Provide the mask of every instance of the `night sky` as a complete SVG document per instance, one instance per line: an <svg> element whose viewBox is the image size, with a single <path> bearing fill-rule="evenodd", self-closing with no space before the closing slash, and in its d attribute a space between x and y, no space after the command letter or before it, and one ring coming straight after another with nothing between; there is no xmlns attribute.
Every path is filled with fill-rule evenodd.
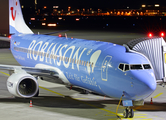
<svg viewBox="0 0 166 120"><path fill-rule="evenodd" d="M111 0L81 0L82 1L78 0L37 0L38 2L38 7L41 7L47 5L45 6L50 6L57 5L61 8L63 9L67 9L68 6L71 6L71 8L100 8L104 9L105 7L105 9L124 8L122 9L127 8L128 5L131 9L138 9L140 8L142 4L149 4L153 5L156 4L160 4L162 6L166 6L166 0L113 0L115 1ZM23 4L25 7L29 7L34 5L34 1L36 0L20 0L22 5Z"/></svg>

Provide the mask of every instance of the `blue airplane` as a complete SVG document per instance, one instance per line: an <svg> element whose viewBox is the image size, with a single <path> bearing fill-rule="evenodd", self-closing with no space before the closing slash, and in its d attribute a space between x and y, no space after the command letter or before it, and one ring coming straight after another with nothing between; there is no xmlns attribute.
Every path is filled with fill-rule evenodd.
<svg viewBox="0 0 166 120"><path fill-rule="evenodd" d="M10 48L12 53L14 57L18 62L22 66L0 65L0 69L9 70L10 76L7 80L7 87L9 92L15 96L24 98L28 98L36 96L39 94L38 79L46 78L50 78L54 80L54 82L63 84L69 86L77 86L83 89L92 91L99 94L106 96L112 97L116 99L121 100L123 104L126 108L124 111L123 115L126 119L127 117L132 118L134 115L133 109L129 107L139 105L144 105L144 99L153 93L156 88L156 81L153 69L150 62L147 57L141 54L131 50L129 48L115 44L107 42L96 41L90 40L71 38L55 36L34 34L28 27L25 23L23 18L19 0L9 0L9 20L10 34L12 34L10 42Z"/></svg>

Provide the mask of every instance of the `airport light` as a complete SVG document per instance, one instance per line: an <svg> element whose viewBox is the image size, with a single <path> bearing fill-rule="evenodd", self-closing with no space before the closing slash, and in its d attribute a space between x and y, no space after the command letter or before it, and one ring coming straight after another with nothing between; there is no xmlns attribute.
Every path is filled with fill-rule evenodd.
<svg viewBox="0 0 166 120"><path fill-rule="evenodd" d="M163 37L165 36L164 32L161 32L160 36Z"/></svg>
<svg viewBox="0 0 166 120"><path fill-rule="evenodd" d="M71 9L70 5L68 8L68 11L72 10Z"/></svg>
<svg viewBox="0 0 166 120"><path fill-rule="evenodd" d="M147 6L144 4L143 3L142 8L145 8Z"/></svg>
<svg viewBox="0 0 166 120"><path fill-rule="evenodd" d="M31 18L31 20L35 20L35 18Z"/></svg>
<svg viewBox="0 0 166 120"><path fill-rule="evenodd" d="M159 4L155 4L155 7L160 7L160 5Z"/></svg>
<svg viewBox="0 0 166 120"><path fill-rule="evenodd" d="M148 36L151 37L154 35L151 33L149 33Z"/></svg>
<svg viewBox="0 0 166 120"><path fill-rule="evenodd" d="M56 23L52 24L51 23L46 26L51 27L55 27L57 25L55 24Z"/></svg>
<svg viewBox="0 0 166 120"><path fill-rule="evenodd" d="M35 4L37 5L37 0L35 0Z"/></svg>
<svg viewBox="0 0 166 120"><path fill-rule="evenodd" d="M76 17L76 21L79 21L81 19L77 18Z"/></svg>
<svg viewBox="0 0 166 120"><path fill-rule="evenodd" d="M58 17L59 20L62 20L62 17Z"/></svg>
<svg viewBox="0 0 166 120"><path fill-rule="evenodd" d="M45 26L46 24L47 23L42 23L42 26Z"/></svg>
<svg viewBox="0 0 166 120"><path fill-rule="evenodd" d="M59 6L53 6L54 10L56 8L59 8Z"/></svg>

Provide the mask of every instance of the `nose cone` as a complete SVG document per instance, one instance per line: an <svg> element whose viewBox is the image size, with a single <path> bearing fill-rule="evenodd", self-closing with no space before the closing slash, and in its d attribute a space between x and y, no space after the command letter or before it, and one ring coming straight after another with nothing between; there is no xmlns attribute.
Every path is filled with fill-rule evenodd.
<svg viewBox="0 0 166 120"><path fill-rule="evenodd" d="M149 90L154 91L155 91L156 87L156 79L153 73L152 71L151 74L150 72L148 76L145 76L145 77L143 81Z"/></svg>
<svg viewBox="0 0 166 120"><path fill-rule="evenodd" d="M143 96L143 98L146 98L147 97L155 91L156 87L156 79L154 74L152 70L136 70L138 71L133 71L132 73L134 77L137 89L138 89L138 93L136 93L140 95L138 96Z"/></svg>

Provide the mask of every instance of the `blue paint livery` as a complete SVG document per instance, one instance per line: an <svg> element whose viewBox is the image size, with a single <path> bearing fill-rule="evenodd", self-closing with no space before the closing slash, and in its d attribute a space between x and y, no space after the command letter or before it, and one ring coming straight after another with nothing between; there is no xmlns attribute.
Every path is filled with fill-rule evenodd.
<svg viewBox="0 0 166 120"><path fill-rule="evenodd" d="M38 64L43 64L54 67L60 69L71 84L74 85L91 90L98 93L119 99L124 92L123 100L133 100L135 101L144 99L147 97L155 90L156 86L155 78L152 69L133 70L123 71L118 68L120 63L131 64L149 64L149 61L145 57L141 55L136 53L128 52L124 46L117 45L112 43L95 41L79 39L73 39L62 37L42 35L28 34L23 34L15 36L13 35L11 39L11 50L13 55L18 62L23 66L34 67ZM57 50L57 53L52 55L61 56L69 58L73 58L74 54L78 51L78 57L84 49L84 51L80 59L80 60L89 62L92 55L97 51L101 51L101 52L97 60L93 71L88 72L87 66L75 64L74 62L74 70L72 67L72 63L69 63L69 65L66 69L63 62L58 59L54 62L54 58L51 58L51 52L52 50L54 54ZM38 51L38 55L33 56L33 52L30 53L14 50L14 47L27 49L27 51L29 47L32 51ZM49 54L46 58L46 55L41 62L39 53L44 46L45 48L43 52ZM73 55L71 55L72 51L67 49L74 45ZM35 41L33 48L30 44L32 45L32 41ZM67 52L64 56L65 50ZM33 59L38 56L36 60ZM57 65L58 62L61 65ZM45 46L48 42L47 47ZM67 65L68 62L65 61ZM77 66L77 65L79 66L79 70ZM54 50L55 44L56 46ZM105 65L105 61L107 62ZM26 57L29 56L29 58Z"/></svg>

